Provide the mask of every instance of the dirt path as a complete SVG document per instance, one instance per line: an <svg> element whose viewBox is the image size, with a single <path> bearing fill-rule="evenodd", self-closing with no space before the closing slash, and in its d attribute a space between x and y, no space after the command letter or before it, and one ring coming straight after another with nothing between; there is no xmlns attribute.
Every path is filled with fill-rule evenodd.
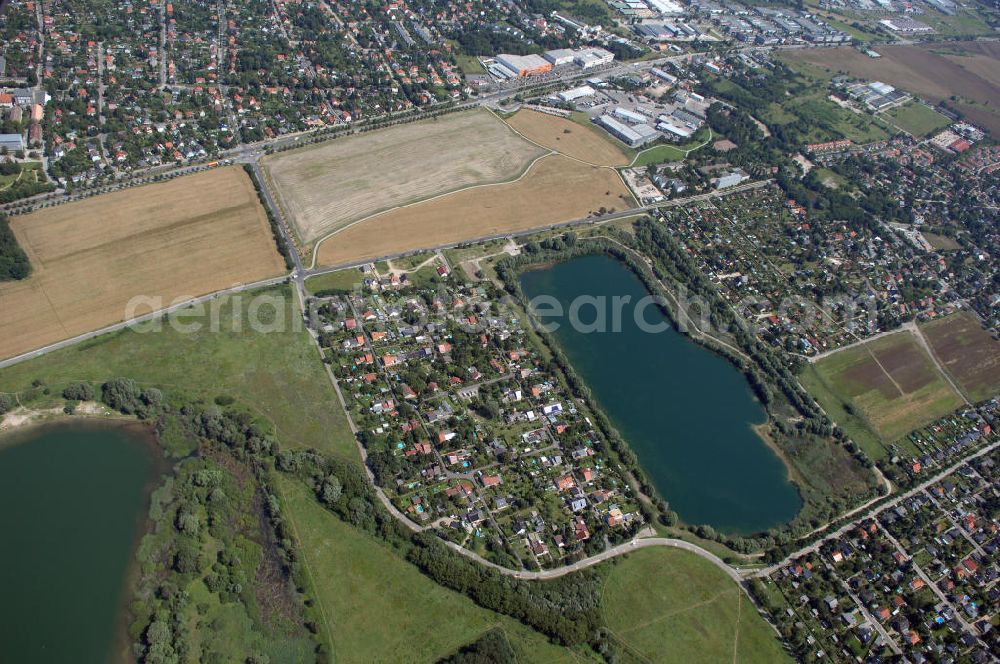
<svg viewBox="0 0 1000 664"><path fill-rule="evenodd" d="M933 349L924 336L916 322L910 321L902 326L911 332L930 358L937 369L944 377L957 394L962 398L966 405L970 405L972 402L950 375L939 361Z"/></svg>

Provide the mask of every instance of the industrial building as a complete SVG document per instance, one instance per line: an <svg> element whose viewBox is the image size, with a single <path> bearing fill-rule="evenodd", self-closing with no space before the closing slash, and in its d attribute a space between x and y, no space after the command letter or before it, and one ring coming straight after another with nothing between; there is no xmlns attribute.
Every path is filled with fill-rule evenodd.
<svg viewBox="0 0 1000 664"><path fill-rule="evenodd" d="M655 11L663 15L678 15L684 13L684 7L673 0L646 0L646 3Z"/></svg>
<svg viewBox="0 0 1000 664"><path fill-rule="evenodd" d="M630 124L641 124L646 122L647 118L641 114L619 106L614 109L613 114L616 119L621 120Z"/></svg>
<svg viewBox="0 0 1000 664"><path fill-rule="evenodd" d="M0 134L0 149L5 149L10 152L16 152L24 149L24 142L21 134Z"/></svg>
<svg viewBox="0 0 1000 664"><path fill-rule="evenodd" d="M556 49L554 50L546 51L543 55L544 59L549 62L554 66L559 66L571 64L574 62L575 51L568 49Z"/></svg>
<svg viewBox="0 0 1000 664"><path fill-rule="evenodd" d="M631 147L638 147L658 138L660 135L655 129L647 124L639 124L631 127L617 120L611 116L605 114L597 118L596 122L614 136Z"/></svg>
<svg viewBox="0 0 1000 664"><path fill-rule="evenodd" d="M737 185L750 178L749 176L740 169L737 169L729 173L713 179L712 182L716 189L723 189Z"/></svg>
<svg viewBox="0 0 1000 664"><path fill-rule="evenodd" d="M534 54L524 55L501 54L496 57L496 61L504 68L508 70L513 76L522 77L546 73L552 70L553 64L542 57Z"/></svg>
<svg viewBox="0 0 1000 664"><path fill-rule="evenodd" d="M589 85L585 85L558 93L560 100L564 102L570 102L582 98L595 95L597 91Z"/></svg>
<svg viewBox="0 0 1000 664"><path fill-rule="evenodd" d="M591 68L608 64L614 60L614 54L604 49L598 48L591 48L578 51L574 58L574 63L586 70Z"/></svg>
<svg viewBox="0 0 1000 664"><path fill-rule="evenodd" d="M650 73L651 73L658 78L669 84L673 84L677 82L678 78L661 69L655 67L650 69Z"/></svg>

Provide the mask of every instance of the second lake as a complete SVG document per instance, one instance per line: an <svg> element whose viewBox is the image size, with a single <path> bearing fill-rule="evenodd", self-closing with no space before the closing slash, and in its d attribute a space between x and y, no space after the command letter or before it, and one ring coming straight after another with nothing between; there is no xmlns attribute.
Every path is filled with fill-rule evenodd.
<svg viewBox="0 0 1000 664"><path fill-rule="evenodd" d="M646 323L666 328L658 333L645 332L635 320L635 303L650 293L627 266L605 255L584 256L523 274L519 283L528 299L551 295L567 313L573 300L584 295L609 301L616 296L630 296L630 302L622 307L620 330L590 332L574 329L567 318L547 318L544 322L560 322L553 337L601 406L638 457L650 480L686 524L708 524L721 532L750 535L791 521L802 506L797 489L788 480L785 465L751 428L766 421L766 413L753 394L743 374L727 360L676 332L660 309L649 305L641 314ZM595 306L581 306L578 317L584 324L595 321Z"/></svg>

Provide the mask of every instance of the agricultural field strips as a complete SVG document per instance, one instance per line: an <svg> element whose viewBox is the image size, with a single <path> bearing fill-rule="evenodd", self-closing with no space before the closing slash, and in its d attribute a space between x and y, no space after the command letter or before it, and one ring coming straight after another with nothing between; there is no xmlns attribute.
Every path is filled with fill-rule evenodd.
<svg viewBox="0 0 1000 664"><path fill-rule="evenodd" d="M391 211L345 229L320 243L316 251L318 265L337 265L500 234L525 230L586 217L604 208L608 210L633 207L635 202L616 171L609 168L591 166L561 155L549 155L536 162L525 176L514 182L466 190Z"/></svg>
<svg viewBox="0 0 1000 664"><path fill-rule="evenodd" d="M929 322L922 327L922 332L945 370L953 377L973 401L985 400L1000 392L1000 343L984 330L975 316L968 312L961 312L945 318Z"/></svg>
<svg viewBox="0 0 1000 664"><path fill-rule="evenodd" d="M992 132L994 136L1000 135L1000 113L996 109L1000 103L1000 47L994 43L987 44L956 42L947 44L947 52L940 45L898 46L878 46L879 59L872 58L852 48L818 49L807 49L785 52L781 58L791 62L805 62L870 81L879 80L918 95L935 103L945 101L963 114L970 121Z"/></svg>
<svg viewBox="0 0 1000 664"><path fill-rule="evenodd" d="M609 135L593 126L585 126L567 119L523 108L506 121L516 131L529 140L571 158L580 160L590 164L604 166L626 166L631 161L627 154L614 144Z"/></svg>
<svg viewBox="0 0 1000 664"><path fill-rule="evenodd" d="M0 358L9 357L125 320L130 299L139 296L162 302L160 308L181 300L282 274L285 265L275 247L268 221L250 180L240 168L224 168L71 203L12 218L10 223L34 270L27 280L0 284ZM132 315L149 313L150 304L139 307Z"/></svg>
<svg viewBox="0 0 1000 664"><path fill-rule="evenodd" d="M964 402L936 367L933 361L910 331L902 331L859 345L844 349L820 360L813 366L825 390L819 390L816 395L826 410L835 412L848 403L855 414L861 416L883 443L891 443L913 430L955 410ZM829 395L840 402L828 404Z"/></svg>
<svg viewBox="0 0 1000 664"><path fill-rule="evenodd" d="M281 153L265 158L262 163L268 178L302 242L311 243L325 235L377 213L471 186L509 181L521 175L532 161L544 154L545 150L522 139L487 111L478 110L454 114L327 142L317 146Z"/></svg>

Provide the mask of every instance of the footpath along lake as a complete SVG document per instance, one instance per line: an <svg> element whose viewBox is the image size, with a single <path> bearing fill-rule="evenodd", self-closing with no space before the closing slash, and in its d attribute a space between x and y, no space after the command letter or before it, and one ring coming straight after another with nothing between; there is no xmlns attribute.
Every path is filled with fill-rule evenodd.
<svg viewBox="0 0 1000 664"><path fill-rule="evenodd" d="M71 662L107 662L119 659L124 629L122 622L134 549L148 511L148 496L159 467L148 430L140 426L73 421L43 426L0 436L0 531L4 540L0 552L0 587L3 591L0 614L0 661L42 663Z"/></svg>
<svg viewBox="0 0 1000 664"><path fill-rule="evenodd" d="M542 322L559 322L554 337L581 378L637 456L652 482L685 523L709 525L725 533L750 534L791 521L802 505L797 489L789 482L784 464L751 428L766 421L766 413L753 394L743 374L728 361L675 331L666 317L655 305L644 308L641 318L651 325L657 324L666 330L654 334L642 330L635 317L636 303L650 293L626 265L605 255L585 256L523 274L519 282L529 300L548 294L560 303L566 316L545 318ZM580 296L604 298L609 324L612 319L611 297L630 296L630 302L622 307L620 331L581 332L569 324L570 304ZM595 306L581 306L578 317L584 324L595 321Z"/></svg>

